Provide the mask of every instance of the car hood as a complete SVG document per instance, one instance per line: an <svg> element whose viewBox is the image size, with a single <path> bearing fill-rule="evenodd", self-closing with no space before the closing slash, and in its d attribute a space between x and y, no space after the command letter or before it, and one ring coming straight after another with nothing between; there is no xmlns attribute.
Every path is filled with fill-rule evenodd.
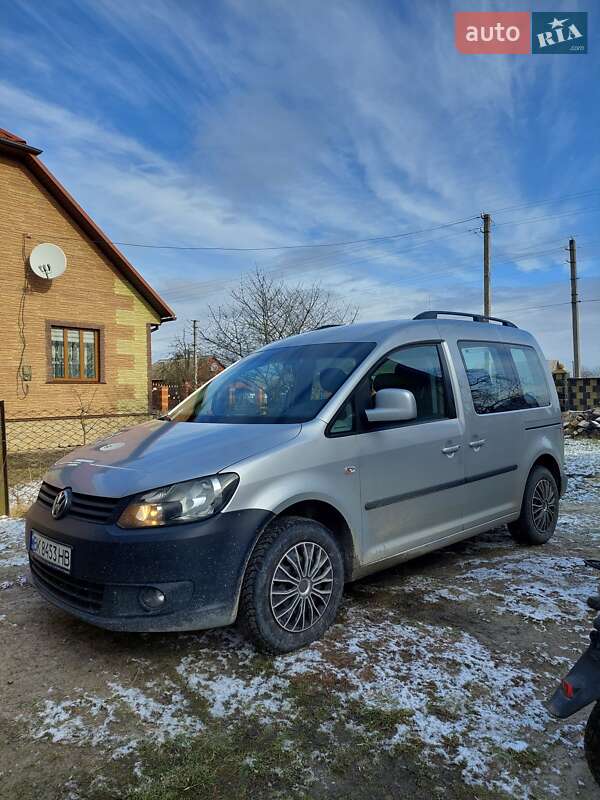
<svg viewBox="0 0 600 800"><path fill-rule="evenodd" d="M229 424L152 421L134 427L89 445L78 448L58 461L43 477L47 482L60 488L70 486L74 491L86 494L109 497L120 497L219 472L242 460L280 445L296 437L301 431L301 424Z"/></svg>

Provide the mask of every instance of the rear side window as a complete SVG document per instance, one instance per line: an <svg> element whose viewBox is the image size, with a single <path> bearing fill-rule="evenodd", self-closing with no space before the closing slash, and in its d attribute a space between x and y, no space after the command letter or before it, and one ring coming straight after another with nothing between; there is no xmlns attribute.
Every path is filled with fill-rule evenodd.
<svg viewBox="0 0 600 800"><path fill-rule="evenodd" d="M471 391L475 411L479 414L497 413L531 408L549 404L550 400L544 373L536 352L532 347L483 342L458 342Z"/></svg>
<svg viewBox="0 0 600 800"><path fill-rule="evenodd" d="M524 399L528 407L534 407L550 405L550 396L544 370L537 353L532 347L510 345L509 349L520 383Z"/></svg>

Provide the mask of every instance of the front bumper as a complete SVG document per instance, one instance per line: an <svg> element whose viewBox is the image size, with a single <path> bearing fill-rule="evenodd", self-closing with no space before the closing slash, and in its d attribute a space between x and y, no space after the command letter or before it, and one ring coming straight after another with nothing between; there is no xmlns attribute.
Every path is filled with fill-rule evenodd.
<svg viewBox="0 0 600 800"><path fill-rule="evenodd" d="M231 624L236 619L238 598L246 565L258 536L273 516L271 512L257 509L219 514L202 522L137 531L125 531L112 524L99 524L67 517L55 522L48 509L37 502L29 510L26 520L26 544L29 552L30 533L32 529L53 540L72 547L71 572L67 574L29 555L33 583L42 596L58 607L90 623L108 629L126 631L169 631L203 629ZM145 588L157 588L165 594L165 603L157 610L147 610L140 600L140 591Z"/></svg>

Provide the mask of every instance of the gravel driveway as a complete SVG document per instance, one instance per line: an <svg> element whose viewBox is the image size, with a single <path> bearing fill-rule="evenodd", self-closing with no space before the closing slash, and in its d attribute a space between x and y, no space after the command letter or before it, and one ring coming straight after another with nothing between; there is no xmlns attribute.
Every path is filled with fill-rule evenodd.
<svg viewBox="0 0 600 800"><path fill-rule="evenodd" d="M597 583L581 559L596 554L600 537L600 444L567 442L569 485L555 539L543 548L516 548L505 529L499 529L347 587L339 620L323 641L293 655L271 659L259 655L232 629L199 633L159 635L119 634L95 629L45 604L28 582L22 520L0 520L0 797L72 800L132 797L162 800L173 798L432 798L592 798L600 795L587 770L581 745L585 714L559 725L547 715L543 701L585 643L591 619L584 602Z"/></svg>

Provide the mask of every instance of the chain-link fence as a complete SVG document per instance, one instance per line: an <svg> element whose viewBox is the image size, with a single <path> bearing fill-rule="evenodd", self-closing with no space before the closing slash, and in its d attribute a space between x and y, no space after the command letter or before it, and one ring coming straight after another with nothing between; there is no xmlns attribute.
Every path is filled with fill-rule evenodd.
<svg viewBox="0 0 600 800"><path fill-rule="evenodd" d="M35 500L44 473L53 463L76 447L92 443L152 418L155 414L137 408L101 411L95 410L93 414L83 413L69 416L51 417L6 417L5 422L5 452L1 454L7 476L9 509L12 514L22 513Z"/></svg>

